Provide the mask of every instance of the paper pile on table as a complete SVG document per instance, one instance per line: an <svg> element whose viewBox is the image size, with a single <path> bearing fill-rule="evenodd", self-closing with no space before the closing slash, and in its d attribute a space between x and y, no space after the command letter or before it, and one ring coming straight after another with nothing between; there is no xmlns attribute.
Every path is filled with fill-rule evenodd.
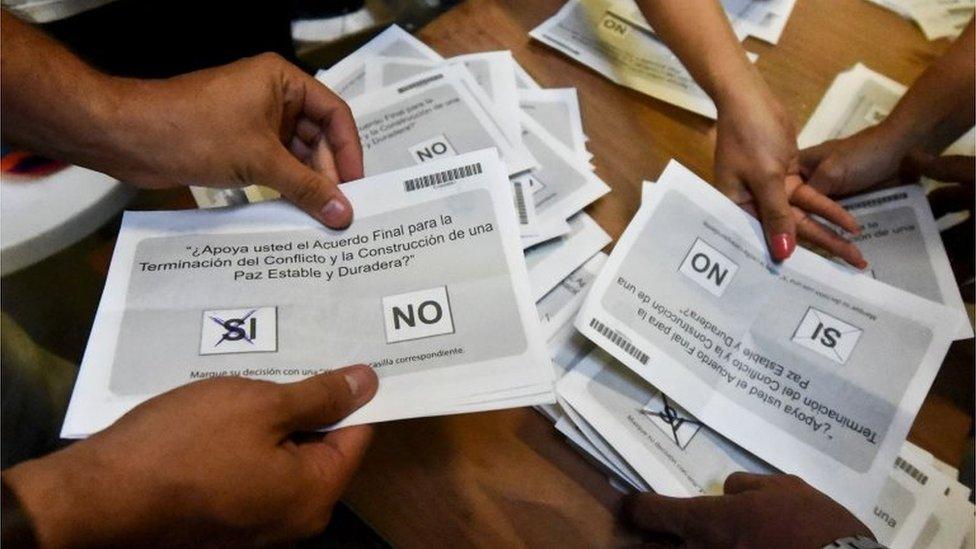
<svg viewBox="0 0 976 549"><path fill-rule="evenodd" d="M972 18L976 9L976 1L972 0L867 0L873 3L893 11L905 18L914 21L921 29L928 40L935 40L941 38L955 38L961 33Z"/></svg>
<svg viewBox="0 0 976 549"><path fill-rule="evenodd" d="M530 36L587 66L613 81L669 103L713 119L717 116L714 103L696 83L677 58L657 36L633 0L569 0L555 15L531 31ZM777 43L796 0L724 0L723 5L740 40L752 36L773 44ZM755 62L756 56L750 53L750 59Z"/></svg>
<svg viewBox="0 0 976 549"><path fill-rule="evenodd" d="M552 331L549 348L557 364L559 406L544 409L571 443L625 487L681 497L721 493L725 478L734 471L795 473L852 510L884 539L899 547L921 544L922 531L939 525L945 539L960 539L974 518L967 491L944 474L914 487L897 475L932 465L903 447L907 431L960 324L969 322L959 311L881 283L800 248L784 266L770 262L759 225L719 193L674 162L656 184L649 185L646 200L597 276L587 278L585 302L574 323L578 333L566 324ZM923 493L946 493L942 498L917 495ZM564 305L567 310L578 305L577 299ZM572 317L568 310L550 317ZM886 531L873 523L884 520Z"/></svg>
<svg viewBox="0 0 976 549"><path fill-rule="evenodd" d="M345 231L330 231L281 201L211 212L130 213L125 218L103 298L63 431L65 437L84 437L106 426L127 410L151 396L197 379L231 374L286 382L351 363L371 363L382 378L379 395L340 425L553 403L553 371L536 302L545 305L579 298L580 277L595 269L610 238L582 209L610 190L593 172L575 89L542 89L516 63L509 52L487 52L445 59L395 25L318 77L348 100L363 142L366 179L342 186L356 213L353 225ZM277 196L267 189L252 186L235 195L197 193L201 206L264 201ZM560 321L555 308L545 323Z"/></svg>

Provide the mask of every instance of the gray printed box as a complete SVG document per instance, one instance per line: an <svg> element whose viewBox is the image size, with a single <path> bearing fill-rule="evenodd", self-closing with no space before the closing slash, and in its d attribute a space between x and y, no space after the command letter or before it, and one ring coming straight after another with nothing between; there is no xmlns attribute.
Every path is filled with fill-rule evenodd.
<svg viewBox="0 0 976 549"><path fill-rule="evenodd" d="M117 395L155 394L191 381L191 372L223 372L277 369L283 372L305 368L333 368L361 362L371 363L461 347L464 352L378 368L381 377L433 368L444 368L522 354L527 346L500 237L496 229L472 236L467 229L495 224L489 193L484 190L476 190L358 220L350 230L341 233L325 229L255 234L202 235L146 239L138 244L111 374L110 390ZM447 234L449 229L464 229L466 237L409 252L413 256L406 267L336 278L233 279L235 270L266 271L269 266L244 268L234 265L221 269L143 272L140 262L158 262L186 256L187 247L211 245L232 246L293 243L293 249L276 255L292 256L297 242L332 241L425 219L441 220L443 215L452 216L453 225L439 227L438 234ZM277 343L276 352L199 355L204 310L255 309L277 306ZM453 332L413 340L386 343L382 298L442 286L449 292ZM382 247L414 239L405 236L342 249L358 254L358 248L382 251ZM404 253L348 261L349 266L374 264L378 260L403 259ZM336 268L316 263L303 266L325 272ZM274 378L282 381L300 376L282 373ZM339 253L332 249L321 254Z"/></svg>

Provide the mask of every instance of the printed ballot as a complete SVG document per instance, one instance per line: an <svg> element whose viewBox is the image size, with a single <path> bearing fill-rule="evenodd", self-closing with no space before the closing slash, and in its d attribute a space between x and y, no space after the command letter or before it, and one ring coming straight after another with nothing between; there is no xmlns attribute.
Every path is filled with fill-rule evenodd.
<svg viewBox="0 0 976 549"><path fill-rule="evenodd" d="M652 32L610 11L611 2L570 0L555 15L530 32L533 38L567 55L617 83L710 118L716 118L715 105L671 52Z"/></svg>
<svg viewBox="0 0 976 549"><path fill-rule="evenodd" d="M349 102L359 132L363 150L365 174L372 175L466 152L492 147L497 148L508 168L508 174L516 174L530 169L537 164L529 153L519 144L512 143L504 134L501 124L489 105L477 101L474 90L478 87L470 76L456 67L445 66L416 76L397 85L359 96Z"/></svg>
<svg viewBox="0 0 976 549"><path fill-rule="evenodd" d="M356 211L356 219L346 231L328 230L286 202L278 201L217 211L131 212L125 214L107 282L62 432L66 438L84 437L102 429L144 399L200 378L242 376L285 382L354 363L372 364L381 379L378 396L339 425L553 402L551 368L525 269L505 167L493 150L487 150L434 161L343 185Z"/></svg>
<svg viewBox="0 0 976 549"><path fill-rule="evenodd" d="M952 308L962 320L956 339L973 338L973 332L934 217L922 186L908 185L854 196L840 202L858 221L862 228L861 235L847 235L857 245L869 264L869 274L879 280L931 300L938 301ZM904 86L862 65L858 64L837 76L798 138L801 147L813 146L827 140L847 137L882 121L893 109L905 91Z"/></svg>
<svg viewBox="0 0 976 549"><path fill-rule="evenodd" d="M557 394L608 442L646 483L657 493L677 497L705 495L720 495L726 476L737 471L764 473L774 472L769 466L722 437L602 350L592 351L561 379L557 386Z"/></svg>
<svg viewBox="0 0 976 549"><path fill-rule="evenodd" d="M393 56L432 61L439 61L443 58L428 46L408 33L397 25L392 25L354 52L326 70L321 70L316 74L316 78L347 101L365 92L365 61L372 56Z"/></svg>
<svg viewBox="0 0 976 549"><path fill-rule="evenodd" d="M777 469L797 474L856 512L869 512L961 319L946 307L876 281L800 248L787 263L775 265L769 257L759 223L679 164L672 162L653 189L651 200L637 212L591 290L576 322L578 329L699 420Z"/></svg>

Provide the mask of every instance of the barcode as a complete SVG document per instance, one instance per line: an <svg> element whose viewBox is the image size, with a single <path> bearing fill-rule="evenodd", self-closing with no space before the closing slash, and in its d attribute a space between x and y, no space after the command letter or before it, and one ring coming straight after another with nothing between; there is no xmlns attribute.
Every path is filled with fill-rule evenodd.
<svg viewBox="0 0 976 549"><path fill-rule="evenodd" d="M513 181L514 189L515 203L519 219L520 225L528 225L528 217L522 184L518 182Z"/></svg>
<svg viewBox="0 0 976 549"><path fill-rule="evenodd" d="M896 459L895 463L897 468L901 469L910 475L914 479L924 486L927 482L928 476L923 473L910 463L906 461L899 456Z"/></svg>
<svg viewBox="0 0 976 549"><path fill-rule="evenodd" d="M863 208L900 200L907 198L907 193L902 192L863 201L850 203L844 206L846 210L850 211Z"/></svg>
<svg viewBox="0 0 976 549"><path fill-rule="evenodd" d="M608 339L642 364L646 365L648 359L647 355L621 336L620 334L610 329L597 319L593 318L590 322L590 327L594 328L602 335Z"/></svg>
<svg viewBox="0 0 976 549"><path fill-rule="evenodd" d="M437 74L417 81L409 84L405 86L398 88L397 92L401 94L412 89L423 86L431 82L445 77L443 74Z"/></svg>
<svg viewBox="0 0 976 549"><path fill-rule="evenodd" d="M482 173L482 168L480 163L476 163L432 174L428 174L420 177L411 179L404 181L405 192L409 192L429 187L453 182L460 179Z"/></svg>

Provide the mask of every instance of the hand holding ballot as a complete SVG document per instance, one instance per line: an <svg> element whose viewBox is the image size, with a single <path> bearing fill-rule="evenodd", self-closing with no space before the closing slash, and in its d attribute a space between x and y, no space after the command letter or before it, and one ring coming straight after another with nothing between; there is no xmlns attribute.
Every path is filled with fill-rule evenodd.
<svg viewBox="0 0 976 549"><path fill-rule="evenodd" d="M367 426L350 427L325 434L309 434L322 425L336 423L370 400L377 390L377 377L370 368L359 364L285 385L239 378L210 379L186 385L145 402L96 435L43 458L26 462L3 472L3 478L33 520L38 544L43 547L156 545L174 547L205 543L218 546L274 545L312 535L325 527L332 509L358 466L372 433Z"/></svg>

